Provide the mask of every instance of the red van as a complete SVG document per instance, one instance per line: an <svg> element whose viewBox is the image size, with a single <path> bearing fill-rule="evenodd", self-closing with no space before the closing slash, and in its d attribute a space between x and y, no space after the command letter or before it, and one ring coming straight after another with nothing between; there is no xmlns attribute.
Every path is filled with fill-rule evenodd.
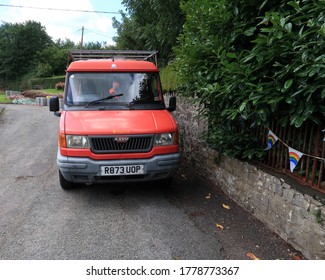
<svg viewBox="0 0 325 280"><path fill-rule="evenodd" d="M77 183L91 184L96 183L136 182L161 180L169 184L180 163L180 156L178 140L178 127L171 113L176 109L176 97L170 97L169 106L165 106L157 65L157 53L145 51L78 51L69 52L70 63L67 69L63 104L60 112L59 98L53 97L50 101L50 109L55 115L60 117L59 140L57 158L59 173L60 184L63 189L70 189Z"/></svg>

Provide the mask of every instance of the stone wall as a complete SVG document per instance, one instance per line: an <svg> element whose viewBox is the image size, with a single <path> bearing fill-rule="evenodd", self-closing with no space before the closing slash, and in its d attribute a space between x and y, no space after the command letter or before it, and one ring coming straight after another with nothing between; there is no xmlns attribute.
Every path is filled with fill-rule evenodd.
<svg viewBox="0 0 325 280"><path fill-rule="evenodd" d="M207 129L204 118L198 116L198 106L194 104L192 100L178 97L177 102L177 110L173 113L179 125L181 147L184 158L194 166L199 173L213 181L217 185L236 202L264 223L274 232L302 253L307 259L325 259L325 206L321 203L310 196L297 191L283 180L266 173L254 166L244 162L221 155L207 147L204 141L200 140L203 131Z"/></svg>

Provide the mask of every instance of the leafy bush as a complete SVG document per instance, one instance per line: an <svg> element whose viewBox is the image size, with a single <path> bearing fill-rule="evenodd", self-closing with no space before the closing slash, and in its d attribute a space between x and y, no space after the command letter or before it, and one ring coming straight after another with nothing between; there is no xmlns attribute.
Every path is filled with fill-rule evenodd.
<svg viewBox="0 0 325 280"><path fill-rule="evenodd" d="M276 119L282 126L291 125L298 127L307 122L320 122L320 117L325 114L325 13L325 1L306 0L302 1L273 1L199 0L183 2L182 8L186 15L186 21L179 45L176 49L180 78L187 94L195 95L200 103L204 104L210 127L207 138L214 147L227 154L238 157L251 157L262 154L254 139L250 135L251 128L261 125L268 126Z"/></svg>
<svg viewBox="0 0 325 280"><path fill-rule="evenodd" d="M63 90L65 85L65 83L64 82L60 82L56 84L55 87L56 90Z"/></svg>

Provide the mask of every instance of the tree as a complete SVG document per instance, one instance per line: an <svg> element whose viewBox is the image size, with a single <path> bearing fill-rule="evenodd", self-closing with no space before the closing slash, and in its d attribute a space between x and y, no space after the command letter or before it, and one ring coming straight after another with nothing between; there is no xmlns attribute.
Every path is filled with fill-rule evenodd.
<svg viewBox="0 0 325 280"><path fill-rule="evenodd" d="M61 75L65 74L65 70L67 65L68 59L67 54L68 50L75 49L75 43L68 39L64 40L58 39L50 45L41 51L38 52L37 57L35 64L37 64L29 71L28 75L34 78L38 78L49 77L57 75Z"/></svg>
<svg viewBox="0 0 325 280"><path fill-rule="evenodd" d="M120 22L115 19L114 18L113 25L117 30L118 36L114 38L114 39L119 49L140 49L155 50L159 51L159 58L165 63L173 58L173 48L181 31L184 20L184 14L180 8L180 0L123 0L122 2L125 6L129 14L128 16L122 12L122 21Z"/></svg>
<svg viewBox="0 0 325 280"><path fill-rule="evenodd" d="M141 39L141 34L140 29L137 25L136 20L132 17L127 17L127 15L126 14L121 12L122 20L122 22L117 21L116 18L113 18L113 27L118 30L117 31L118 36L114 37L113 39L116 43L116 45L118 49L127 50L136 50L147 49L144 47L146 42Z"/></svg>
<svg viewBox="0 0 325 280"><path fill-rule="evenodd" d="M0 76L2 80L6 82L16 80L27 74L31 68L36 67L39 53L51 45L52 41L46 32L45 28L40 23L33 21L27 21L23 23L3 23L0 27Z"/></svg>

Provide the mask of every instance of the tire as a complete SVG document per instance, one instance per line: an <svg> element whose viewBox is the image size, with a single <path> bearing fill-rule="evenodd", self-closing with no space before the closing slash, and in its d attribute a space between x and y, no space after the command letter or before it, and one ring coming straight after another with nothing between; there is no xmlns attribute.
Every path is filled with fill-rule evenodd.
<svg viewBox="0 0 325 280"><path fill-rule="evenodd" d="M59 179L61 188L66 190L74 188L74 183L71 182L66 180L63 176L60 170L59 171Z"/></svg>

